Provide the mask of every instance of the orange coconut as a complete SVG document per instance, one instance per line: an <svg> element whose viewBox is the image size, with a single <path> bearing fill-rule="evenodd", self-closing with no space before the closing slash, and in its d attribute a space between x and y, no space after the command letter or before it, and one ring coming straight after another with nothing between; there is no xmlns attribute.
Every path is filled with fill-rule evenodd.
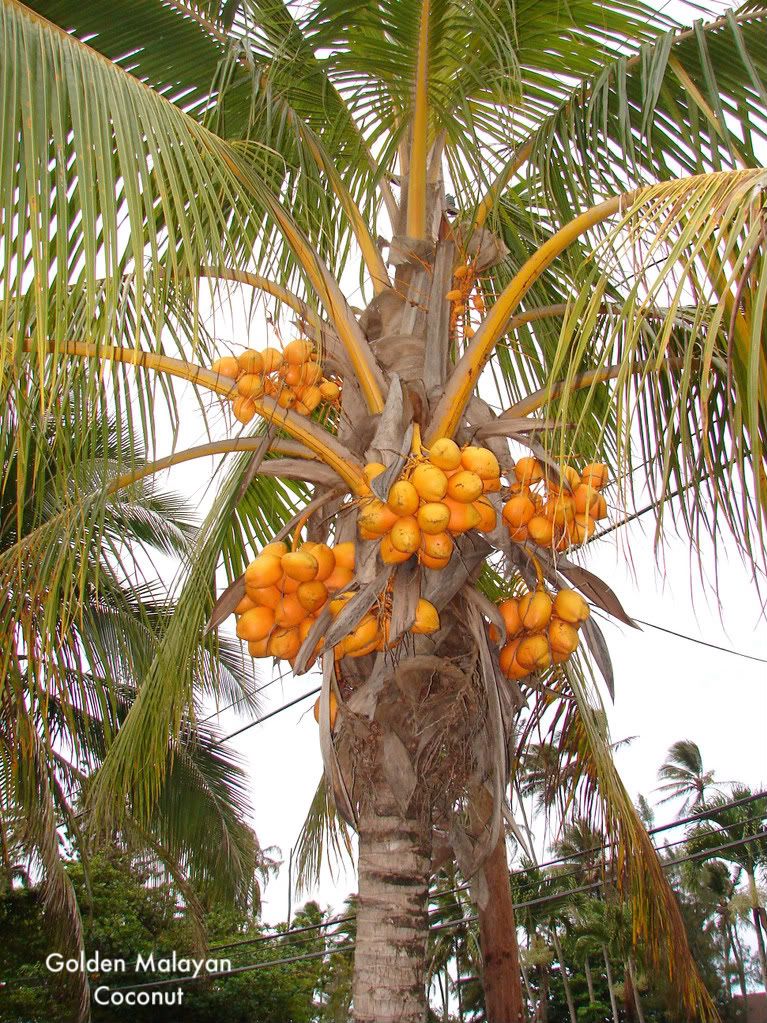
<svg viewBox="0 0 767 1023"><path fill-rule="evenodd" d="M355 545L353 541L348 541L338 544L332 548L335 558L336 567L347 569L353 571L355 564Z"/></svg>
<svg viewBox="0 0 767 1023"><path fill-rule="evenodd" d="M263 372L267 374L277 372L283 364L283 356L281 351L273 347L268 347L262 351L263 365Z"/></svg>
<svg viewBox="0 0 767 1023"><path fill-rule="evenodd" d="M411 516L417 512L420 502L418 491L410 481L404 480L397 480L390 489L387 499L387 503L390 508L398 517Z"/></svg>
<svg viewBox="0 0 767 1023"><path fill-rule="evenodd" d="M211 367L212 371L226 377L236 379L241 370L238 359L232 356L226 356L214 361Z"/></svg>
<svg viewBox="0 0 767 1023"><path fill-rule="evenodd" d="M328 703L330 728L333 729L336 721L338 706L338 702L334 692L331 690L329 693L329 698ZM314 716L315 720L319 725L320 705L320 699L319 696L314 705Z"/></svg>
<svg viewBox="0 0 767 1023"><path fill-rule="evenodd" d="M376 536L380 536L389 531L398 520L397 514L385 503L375 498L363 502L358 517L358 525Z"/></svg>
<svg viewBox="0 0 767 1023"><path fill-rule="evenodd" d="M264 360L260 351L253 349L246 349L237 359L238 367L241 372L245 374L262 374L264 370Z"/></svg>
<svg viewBox="0 0 767 1023"><path fill-rule="evenodd" d="M529 591L519 599L519 613L522 624L527 630L536 631L546 628L552 615L553 602L547 593L542 590Z"/></svg>
<svg viewBox="0 0 767 1023"><path fill-rule="evenodd" d="M588 484L597 489L602 489L607 485L609 478L609 474L607 465L600 463L591 463L585 466L581 473L581 479L584 484Z"/></svg>
<svg viewBox="0 0 767 1023"><path fill-rule="evenodd" d="M417 520L414 516L406 516L398 519L389 532L389 536L392 546L402 553L411 554L417 551L421 542L421 532Z"/></svg>
<svg viewBox="0 0 767 1023"><path fill-rule="evenodd" d="M551 665L551 651L547 635L537 633L523 637L516 652L516 660L521 667L532 671L543 670Z"/></svg>
<svg viewBox="0 0 767 1023"><path fill-rule="evenodd" d="M307 542L299 549L307 551L317 560L318 567L315 579L323 583L328 578L335 568L335 557L332 550L328 545L321 543Z"/></svg>
<svg viewBox="0 0 767 1023"><path fill-rule="evenodd" d="M254 600L246 594L237 604L234 610L234 615L241 615L254 607L258 606Z"/></svg>
<svg viewBox="0 0 767 1023"><path fill-rule="evenodd" d="M410 480L422 501L429 502L441 501L447 492L448 486L448 481L444 471L430 463L422 463L417 465L412 474Z"/></svg>
<svg viewBox="0 0 767 1023"><path fill-rule="evenodd" d="M481 496L483 491L481 478L474 472L467 470L460 470L448 479L447 492L448 496L454 500L466 504L471 503Z"/></svg>
<svg viewBox="0 0 767 1023"><path fill-rule="evenodd" d="M382 538L379 548L380 557L384 564L398 564L408 560L412 552L404 552L399 550L393 545L390 533Z"/></svg>
<svg viewBox="0 0 767 1023"><path fill-rule="evenodd" d="M508 640L514 637L523 629L523 623L520 615L519 602L516 598L509 598L498 605L498 609L503 619L506 629Z"/></svg>
<svg viewBox="0 0 767 1023"><path fill-rule="evenodd" d="M276 625L285 628L291 628L296 626L306 617L307 611L302 605L296 593L285 594L274 609L274 618Z"/></svg>
<svg viewBox="0 0 767 1023"><path fill-rule="evenodd" d="M301 583L296 591L296 595L302 606L307 612L312 613L318 610L326 603L328 596L328 590L322 582L314 580Z"/></svg>
<svg viewBox="0 0 767 1023"><path fill-rule="evenodd" d="M285 628L276 630L269 639L267 648L269 654L277 658L284 659L292 659L298 654L301 644L298 628Z"/></svg>
<svg viewBox="0 0 767 1023"><path fill-rule="evenodd" d="M524 484L530 485L541 481L544 477L543 466L535 457L523 457L516 462L514 468L514 473L518 482Z"/></svg>
<svg viewBox="0 0 767 1023"><path fill-rule="evenodd" d="M439 630L440 624L440 619L436 607L424 598L419 598L417 605L415 619L410 631L414 634L430 634Z"/></svg>
<svg viewBox="0 0 767 1023"><path fill-rule="evenodd" d="M430 502L425 504L421 505L416 516L419 527L421 531L432 535L443 532L447 529L450 518L450 510L443 502Z"/></svg>
<svg viewBox="0 0 767 1023"><path fill-rule="evenodd" d="M436 534L422 534L421 541L421 551L431 558L442 560L449 560L452 555L454 544L452 538L448 532Z"/></svg>
<svg viewBox="0 0 767 1023"><path fill-rule="evenodd" d="M327 380L323 380L323 382L319 385L322 398L326 401L331 402L337 400L340 395L340 387L334 382Z"/></svg>
<svg viewBox="0 0 767 1023"><path fill-rule="evenodd" d="M429 461L435 466L443 470L453 470L458 468L461 464L461 451L457 444L450 438L440 438L434 442L429 450Z"/></svg>
<svg viewBox="0 0 767 1023"><path fill-rule="evenodd" d="M450 558L440 558L432 557L422 550L419 553L419 561L421 565L432 570L443 570L449 564Z"/></svg>
<svg viewBox="0 0 767 1023"><path fill-rule="evenodd" d="M457 535L477 527L483 519L473 504L465 504L446 497L443 502L449 510L450 516L448 527L448 531Z"/></svg>
<svg viewBox="0 0 767 1023"><path fill-rule="evenodd" d="M311 554L303 550L298 550L284 555L281 560L282 569L286 576L299 582L307 582L316 578L318 567L318 562Z"/></svg>
<svg viewBox="0 0 767 1023"><path fill-rule="evenodd" d="M239 395L232 401L232 410L234 415L237 420L244 424L249 423L254 417L257 411L256 406L252 398Z"/></svg>
<svg viewBox="0 0 767 1023"><path fill-rule="evenodd" d="M245 576L246 586L257 587L274 586L282 577L283 572L280 558L273 555L261 553L246 569Z"/></svg>
<svg viewBox="0 0 767 1023"><path fill-rule="evenodd" d="M552 618L548 628L548 635L552 653L568 657L577 649L579 640L577 629L573 625L558 618Z"/></svg>
<svg viewBox="0 0 767 1023"><path fill-rule="evenodd" d="M547 518L557 527L563 527L574 520L575 514L575 503L572 496L564 492L553 495L544 505L542 511L543 515Z"/></svg>
<svg viewBox="0 0 767 1023"><path fill-rule="evenodd" d="M375 616L371 614L366 614L357 625L353 632L345 638L340 645L344 647L344 653L349 654L368 646L372 643L376 643L378 639L379 629L378 622Z"/></svg>
<svg viewBox="0 0 767 1023"><path fill-rule="evenodd" d="M248 651L251 657L256 658L262 658L268 656L268 649L269 639L268 638L258 641L248 641Z"/></svg>
<svg viewBox="0 0 767 1023"><path fill-rule="evenodd" d="M528 493L523 492L514 496L504 505L502 514L504 520L509 527L514 529L522 526L526 526L535 514L536 510L535 504Z"/></svg>
<svg viewBox="0 0 767 1023"><path fill-rule="evenodd" d="M461 461L463 468L474 473L482 480L494 479L500 476L500 467L495 455L487 448L471 445L462 450Z"/></svg>
<svg viewBox="0 0 767 1023"><path fill-rule="evenodd" d="M257 606L269 607L273 609L282 598L284 594L276 585L257 588L245 585L249 596Z"/></svg>
<svg viewBox="0 0 767 1023"><path fill-rule="evenodd" d="M237 385L238 394L244 397L254 399L260 397L263 393L263 377L257 374L244 374L239 379Z"/></svg>
<svg viewBox="0 0 767 1023"><path fill-rule="evenodd" d="M540 514L535 514L529 521L526 528L530 539L540 546L545 547L551 546L554 536L554 526L551 520Z"/></svg>
<svg viewBox="0 0 767 1023"><path fill-rule="evenodd" d="M300 365L308 361L311 357L314 351L314 347L311 341L301 339L297 339L285 346L283 353L284 360L290 365Z"/></svg>
<svg viewBox="0 0 767 1023"><path fill-rule="evenodd" d="M329 592L333 593L338 591L349 585L353 578L353 570L342 566L336 565L330 575L323 581Z"/></svg>
<svg viewBox="0 0 767 1023"><path fill-rule="evenodd" d="M254 607L241 616L237 623L236 634L241 639L254 642L266 638L275 627L275 616L273 611L266 607Z"/></svg>
<svg viewBox="0 0 767 1023"><path fill-rule="evenodd" d="M476 528L480 531L485 532L492 532L495 528L497 524L497 514L495 508L486 497L481 497L471 505L479 514L481 519Z"/></svg>
<svg viewBox="0 0 767 1023"><path fill-rule="evenodd" d="M581 595L571 588L562 588L556 595L553 607L553 615L565 622L576 625L583 622L589 617L590 609L588 604Z"/></svg>
<svg viewBox="0 0 767 1023"><path fill-rule="evenodd" d="M283 541L274 541L262 548L259 555L272 555L281 558L289 551L288 545Z"/></svg>

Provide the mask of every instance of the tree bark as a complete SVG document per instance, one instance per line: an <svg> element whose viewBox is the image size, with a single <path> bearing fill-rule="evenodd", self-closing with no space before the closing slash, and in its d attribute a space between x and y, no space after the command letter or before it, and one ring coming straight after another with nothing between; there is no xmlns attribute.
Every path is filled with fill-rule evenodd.
<svg viewBox="0 0 767 1023"><path fill-rule="evenodd" d="M612 1014L614 1023L619 1023L619 1017L616 997L613 989L614 981L613 975L608 953L607 948L603 946L603 955L606 971Z"/></svg>
<svg viewBox="0 0 767 1023"><path fill-rule="evenodd" d="M506 851L505 837L501 835L497 845L483 866L490 895L487 906L479 909L480 945L483 964L482 977L487 1019L493 1023L524 1023L526 1016L523 1000L519 954Z"/></svg>
<svg viewBox="0 0 767 1023"><path fill-rule="evenodd" d="M743 951L737 932L737 926L734 922L731 932L733 953L735 959L739 985L742 997L745 1000L747 996L747 989L745 977L745 969Z"/></svg>
<svg viewBox="0 0 767 1023"><path fill-rule="evenodd" d="M589 958L587 956L584 961L584 969L587 986L589 997L589 1005L593 1004L595 1000L593 980Z"/></svg>
<svg viewBox="0 0 767 1023"><path fill-rule="evenodd" d="M428 885L431 869L431 824L423 815L410 810L406 815L399 811L382 773L378 772L374 792L360 809L359 829L358 880L359 888L353 998L353 1017L356 1023L424 1023L427 1011L426 980L426 961L428 930Z"/></svg>
<svg viewBox="0 0 767 1023"><path fill-rule="evenodd" d="M762 929L759 899L755 876L752 872L747 871L747 874L753 921L756 935L757 945L763 985L765 992L767 992L767 952L765 948L765 944L764 935Z"/></svg>
<svg viewBox="0 0 767 1023"><path fill-rule="evenodd" d="M723 963L726 997L729 1003L732 999L732 987L730 971L730 946L729 929L725 919L722 928Z"/></svg>
<svg viewBox="0 0 767 1023"><path fill-rule="evenodd" d="M563 986L568 1008L571 1023L577 1023L577 1016L570 983L565 964L560 940L555 924L552 924L551 929L552 939L558 959Z"/></svg>
<svg viewBox="0 0 767 1023"><path fill-rule="evenodd" d="M633 958L629 957L627 963L627 970L630 980L632 988L634 1004L638 1021L638 1023L645 1023L645 1019L641 1002L641 998L636 981L636 973Z"/></svg>

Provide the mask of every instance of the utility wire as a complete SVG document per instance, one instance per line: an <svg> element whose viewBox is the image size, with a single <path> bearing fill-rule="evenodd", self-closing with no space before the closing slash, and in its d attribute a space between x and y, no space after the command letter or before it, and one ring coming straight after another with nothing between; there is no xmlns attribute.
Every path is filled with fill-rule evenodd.
<svg viewBox="0 0 767 1023"><path fill-rule="evenodd" d="M658 834L698 820L709 819L712 812L718 812L738 807L750 803L767 796L767 789L760 792L725 803L711 810L700 811L682 818L648 829L648 834ZM354 914L317 924L268 935L261 935L256 938L211 947L208 951L218 951L273 940L296 933L322 929L355 920ZM611 843L604 844L548 860L542 863L516 869L510 872L515 875L525 874L581 858L596 852L600 852L610 847ZM465 890L471 886L468 882L462 885L433 893L432 897L436 898ZM738 823L738 826L763 819L764 815L760 814ZM671 845L682 844L686 839Z"/></svg>
<svg viewBox="0 0 767 1023"><path fill-rule="evenodd" d="M193 982L204 978L209 979L229 976L246 972L315 959L347 952L356 947L354 942L330 949L276 960L244 965L227 970L212 972L196 976L185 976L135 985L130 985L114 988L121 991L154 988ZM678 858L662 864L664 870L701 858L708 858L717 853L741 846L767 837L767 829L747 838L739 839L701 852ZM565 899L573 895L605 886L609 881L599 880L577 888L524 901L514 904L514 910L523 909ZM431 927L428 932L433 933L478 921L478 916L474 915Z"/></svg>
<svg viewBox="0 0 767 1023"><path fill-rule="evenodd" d="M321 686L311 691L307 692L287 703L245 725L217 741L214 745L219 746L237 736L241 734L258 724L271 718L304 700L321 692Z"/></svg>
<svg viewBox="0 0 767 1023"><path fill-rule="evenodd" d="M706 647L754 661L760 663L767 664L767 659L758 657L741 651L711 643L698 638L677 632L666 627L634 618L634 621L652 628Z"/></svg>

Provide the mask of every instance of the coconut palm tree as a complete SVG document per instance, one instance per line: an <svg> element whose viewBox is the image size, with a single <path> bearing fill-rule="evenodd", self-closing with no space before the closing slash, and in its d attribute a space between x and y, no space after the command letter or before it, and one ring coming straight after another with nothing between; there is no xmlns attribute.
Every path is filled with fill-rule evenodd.
<svg viewBox="0 0 767 1023"><path fill-rule="evenodd" d="M145 481L124 492L105 511L100 546L92 547L87 535L68 534L68 549L62 549L60 520L77 512L79 490L107 488L114 475L104 468L128 457L121 434L126 425L113 418L91 420L99 436L91 458L72 458L71 446L77 431L60 429L77 406L75 390L66 390L57 417L36 407L39 397L30 387L28 417L39 419L33 449L19 451L12 429L3 429L0 445L4 475L17 480L20 487L6 487L0 496L0 563L5 581L3 612L4 691L0 720L0 873L9 883L23 862L42 879L48 922L74 956L82 949L81 911L63 861L65 856L80 855L86 869L97 831L85 796L137 696L141 681L173 617L174 602L152 577L153 558L180 559L189 555L195 531L182 500ZM202 909L211 897L226 898L257 909L259 848L246 819L249 808L241 765L207 723L187 719L168 753L163 787L150 818L143 822L128 812L109 839L168 877L187 906L198 945L203 948ZM197 651L201 694L218 678L221 690L253 709L252 676L234 643L206 638ZM47 643L47 595L36 586L45 579L48 563L63 558L80 586L76 614L58 610L55 646ZM69 462L73 474L62 492L53 466L60 460ZM87 1008L87 983L78 973L83 1009ZM134 444L129 455L140 465L143 451ZM5 407L7 421L21 410ZM14 554L24 551L21 564ZM35 453L41 458L34 472Z"/></svg>
<svg viewBox="0 0 767 1023"><path fill-rule="evenodd" d="M713 787L714 771L704 771L702 754L697 744L691 740L678 740L669 748L666 760L659 769L658 778L664 783L658 787L658 791L664 793L660 803L681 799L683 802L679 812L683 815L697 808L705 802L707 790Z"/></svg>
<svg viewBox="0 0 767 1023"><path fill-rule="evenodd" d="M168 770L167 746L176 742L194 700L200 634L240 604L242 573L255 550L308 515L312 539L354 540L359 503L384 498L404 467L443 440L488 445L507 475L520 451L534 451L558 493L571 487L564 463L608 458L617 484L610 497L617 519L632 512L633 488L648 484L660 538L674 498L689 536L728 534L749 559L760 560L767 484L764 472L763 197L767 174L755 156L765 136L765 8L758 2L688 30L637 0L513 3L508 0L309 0L137 0L133 4L1 0L4 115L0 183L2 341L0 383L26 473L2 476L1 486L44 500L35 483L46 455L34 439L38 414L58 411L63 380L127 417L127 449L146 443L156 460L148 466L121 455L109 486L80 486L50 530L34 579L24 575L31 548L17 545L5 563L39 608L41 648L55 652L59 622L77 616L82 580L72 570L72 535L97 549L105 534L105 511L121 490L180 461L234 453L214 491L168 628L88 795L102 827L151 820ZM539 581L577 587L603 612L629 620L611 589L576 563L581 554L515 542L501 525L486 537L467 529L446 569L379 563L377 542L361 536L355 548L355 598L327 633L319 718L328 796L359 836L359 903L354 990L356 1020L421 1020L425 1011L426 901L432 861L446 852L482 885L482 866L501 835L515 709L540 688L568 709L570 732L602 805L606 834L620 847L637 932L674 976L689 1015L710 1020L714 1012L694 969L675 902L636 812L616 773L592 677L574 662L519 686L502 676L486 622L505 628L488 597ZM243 290L269 300L268 336L288 334L287 312L343 387L340 404L308 416L284 392L241 394L237 414L258 417L254 432L235 436L214 397L235 398L234 379L210 367L227 347L205 332L204 310L233 300ZM420 593L438 608L441 630L357 660L331 653L386 592L397 609L391 640L411 626ZM72 438L68 456L54 462L51 493L63 494L79 463L96 454L98 434L85 414L60 418ZM176 431L198 411L217 439L188 450L161 451L164 422ZM583 629L594 663L612 688L608 651L594 621ZM311 661L316 632L294 659L297 673ZM219 568L232 586L216 603ZM386 466L375 480L364 469L372 461ZM330 693L340 707L331 730Z"/></svg>
<svg viewBox="0 0 767 1023"><path fill-rule="evenodd" d="M705 859L710 850L710 856L737 865L745 875L749 902L756 939L763 986L767 992L767 948L765 940L765 912L757 882L757 875L767 867L767 838L765 834L767 818L767 798L763 797L737 806L728 805L733 801L748 799L753 794L747 786L732 786L731 794L717 797L704 804L706 819L695 826L688 834L688 844L692 852ZM720 845L731 846L717 851Z"/></svg>

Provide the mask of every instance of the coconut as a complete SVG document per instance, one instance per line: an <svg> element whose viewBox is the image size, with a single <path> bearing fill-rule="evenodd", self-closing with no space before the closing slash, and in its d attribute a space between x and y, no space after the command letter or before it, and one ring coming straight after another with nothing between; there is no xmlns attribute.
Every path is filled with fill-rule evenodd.
<svg viewBox="0 0 767 1023"><path fill-rule="evenodd" d="M577 629L573 625L558 618L552 618L548 628L548 632L552 653L568 657L577 649L579 640Z"/></svg>
<svg viewBox="0 0 767 1023"><path fill-rule="evenodd" d="M577 625L585 621L589 617L590 609L588 604L581 595L571 588L562 588L556 595L553 607L553 615L565 622Z"/></svg>
<svg viewBox="0 0 767 1023"><path fill-rule="evenodd" d="M547 479L547 485L550 492L555 494L561 491L567 492L574 491L581 483L581 475L571 466L566 464L559 467L559 475L561 483L557 483L552 479Z"/></svg>
<svg viewBox="0 0 767 1023"><path fill-rule="evenodd" d="M277 658L290 660L297 655L301 645L299 633L297 628L286 628L275 631L269 639L267 649L269 654Z"/></svg>
<svg viewBox="0 0 767 1023"><path fill-rule="evenodd" d="M447 301L454 302L461 302L463 297L462 293L460 289L452 289L446 293L445 297Z"/></svg>
<svg viewBox="0 0 767 1023"><path fill-rule="evenodd" d="M421 505L416 516L419 527L421 531L432 535L444 532L448 527L450 516L450 510L443 502L430 502L425 504Z"/></svg>
<svg viewBox="0 0 767 1023"><path fill-rule="evenodd" d="M529 521L526 528L530 539L540 546L549 548L552 544L554 536L554 526L551 520L540 514L535 514Z"/></svg>
<svg viewBox="0 0 767 1023"><path fill-rule="evenodd" d="M440 558L432 557L422 550L419 553L419 561L421 565L429 569L438 571L446 568L451 558Z"/></svg>
<svg viewBox="0 0 767 1023"><path fill-rule="evenodd" d="M348 569L342 566L337 565L330 574L324 581L326 587L329 592L333 593L338 591L349 585L353 578L353 569Z"/></svg>
<svg viewBox="0 0 767 1023"><path fill-rule="evenodd" d="M248 641L248 651L251 657L256 658L262 658L268 656L268 645L269 641L268 638L258 641Z"/></svg>
<svg viewBox="0 0 767 1023"><path fill-rule="evenodd" d="M234 610L234 615L241 615L257 605L253 599L246 594L237 604Z"/></svg>
<svg viewBox="0 0 767 1023"><path fill-rule="evenodd" d="M510 539L517 543L523 543L529 539L529 534L527 526L521 526L509 529Z"/></svg>
<svg viewBox="0 0 767 1023"><path fill-rule="evenodd" d="M482 522L482 517L474 505L462 503L446 497L443 502L450 511L450 517L448 525L448 531L457 535L477 527Z"/></svg>
<svg viewBox="0 0 767 1023"><path fill-rule="evenodd" d="M296 593L285 594L274 609L274 618L276 625L285 628L291 628L297 626L306 616L306 610L302 605Z"/></svg>
<svg viewBox="0 0 767 1023"><path fill-rule="evenodd" d="M444 472L439 468L427 462L417 465L411 476L410 481L415 488L420 498L426 502L439 502L446 495L448 487L448 480Z"/></svg>
<svg viewBox="0 0 767 1023"><path fill-rule="evenodd" d="M336 401L340 395L340 387L334 382L328 380L324 380L320 385L320 390L323 400L330 402Z"/></svg>
<svg viewBox="0 0 767 1023"><path fill-rule="evenodd" d="M298 339L291 342L284 348L283 355L284 360L290 365L300 365L307 362L311 357L314 351L314 347L311 341L302 339Z"/></svg>
<svg viewBox="0 0 767 1023"><path fill-rule="evenodd" d="M386 503L374 498L363 503L358 518L358 525L371 533L376 537L380 536L392 529L399 518Z"/></svg>
<svg viewBox="0 0 767 1023"><path fill-rule="evenodd" d="M281 351L273 347L268 347L262 352L263 364L263 372L268 374L278 371L283 364L283 355Z"/></svg>
<svg viewBox="0 0 767 1023"><path fill-rule="evenodd" d="M355 544L351 541L347 541L332 548L335 558L336 567L343 568L353 571L355 564Z"/></svg>
<svg viewBox="0 0 767 1023"><path fill-rule="evenodd" d="M369 483L379 475L386 470L386 466L382 463L376 462L371 462L366 465L363 471L365 476Z"/></svg>
<svg viewBox="0 0 767 1023"><path fill-rule="evenodd" d="M445 471L457 469L461 463L461 451L457 444L450 438L440 438L434 442L429 450L429 461L435 466Z"/></svg>
<svg viewBox="0 0 767 1023"><path fill-rule="evenodd" d="M282 577L283 572L280 558L270 554L261 553L255 560L248 565L245 572L245 578L246 586L262 587L275 585Z"/></svg>
<svg viewBox="0 0 767 1023"><path fill-rule="evenodd" d="M433 559L448 561L452 555L454 547L454 543L451 536L447 531L439 534L422 534L421 539L421 551Z"/></svg>
<svg viewBox="0 0 767 1023"><path fill-rule="evenodd" d="M406 480L399 480L393 484L388 494L387 503L391 510L401 517L414 515L417 511L420 503L419 495L412 483Z"/></svg>
<svg viewBox="0 0 767 1023"><path fill-rule="evenodd" d="M272 555L281 558L288 553L289 549L288 545L283 541L274 541L262 548L259 556Z"/></svg>
<svg viewBox="0 0 767 1023"><path fill-rule="evenodd" d="M258 641L266 638L275 627L275 615L271 608L263 607L253 607L242 615L237 623L236 634L241 639L249 641Z"/></svg>
<svg viewBox="0 0 767 1023"><path fill-rule="evenodd" d="M301 397L301 402L307 409L309 413L313 412L322 402L322 396L320 387L313 385L306 387Z"/></svg>
<svg viewBox="0 0 767 1023"><path fill-rule="evenodd" d="M235 418L243 424L247 424L253 419L257 412L256 406L252 398L239 395L232 401L232 408Z"/></svg>
<svg viewBox="0 0 767 1023"><path fill-rule="evenodd" d="M593 535L596 529L596 523L590 515L580 515L576 514L574 523L570 527L572 542L580 544L583 543Z"/></svg>
<svg viewBox="0 0 767 1023"><path fill-rule="evenodd" d="M421 532L415 516L408 516L398 519L388 534L393 547L402 553L411 554L417 551L421 542Z"/></svg>
<svg viewBox="0 0 767 1023"><path fill-rule="evenodd" d="M225 356L214 361L211 367L212 371L228 378L236 379L240 372L240 366L237 358L230 356Z"/></svg>
<svg viewBox="0 0 767 1023"><path fill-rule="evenodd" d="M608 466L603 463L590 463L581 471L581 480L584 484L588 484L597 489L602 489L607 485L609 478Z"/></svg>
<svg viewBox="0 0 767 1023"><path fill-rule="evenodd" d="M318 564L318 569L315 578L318 581L324 582L334 570L336 562L332 549L327 545L323 543L319 543L307 542L301 546L300 550L305 550L313 556Z"/></svg>
<svg viewBox="0 0 767 1023"><path fill-rule="evenodd" d="M377 619L371 614L366 614L358 624L354 631L343 640L344 653L350 654L368 646L372 643L377 643L379 636L379 627Z"/></svg>
<svg viewBox="0 0 767 1023"><path fill-rule="evenodd" d="M521 526L526 526L535 514L536 511L535 504L528 493L519 493L511 498L504 506L502 514L505 522L510 528L515 529Z"/></svg>
<svg viewBox="0 0 767 1023"><path fill-rule="evenodd" d="M336 721L338 706L338 702L334 692L331 690L329 693L329 701L328 699L330 728L333 729ZM319 725L320 705L320 699L319 696L314 705L314 716L315 720Z"/></svg>
<svg viewBox="0 0 767 1023"><path fill-rule="evenodd" d="M281 561L283 572L288 578L303 582L307 582L316 578L318 567L316 559L309 552L298 550L284 555Z"/></svg>
<svg viewBox="0 0 767 1023"><path fill-rule="evenodd" d="M399 551L393 544L389 533L380 541L379 551L381 559L384 564L397 564L405 562L411 557L411 553Z"/></svg>
<svg viewBox="0 0 767 1023"><path fill-rule="evenodd" d="M557 527L563 527L574 520L575 514L575 505L574 498L570 495L566 493L559 493L550 498L543 507L542 511L543 515L547 518Z"/></svg>
<svg viewBox="0 0 767 1023"><path fill-rule="evenodd" d="M462 466L466 469L474 473L482 480L499 478L500 474L500 467L496 457L489 449L477 446L468 446L462 450L461 460Z"/></svg>
<svg viewBox="0 0 767 1023"><path fill-rule="evenodd" d="M286 387L284 387L278 394L276 398L277 404L282 408L288 410L295 407L298 402L298 399L294 391Z"/></svg>
<svg viewBox="0 0 767 1023"><path fill-rule="evenodd" d="M263 393L263 378L257 374L244 374L239 379L237 385L238 394L247 398L259 398Z"/></svg>
<svg viewBox="0 0 767 1023"><path fill-rule="evenodd" d="M516 659L516 654L522 639L515 639L505 645L501 651L499 657L499 664L502 672L507 678L519 680L525 677L529 674L528 670L521 667Z"/></svg>
<svg viewBox="0 0 767 1023"><path fill-rule="evenodd" d="M473 502L472 507L480 514L480 521L476 528L480 531L485 532L492 532L495 528L497 524L497 514L495 509L487 498L481 497L477 501Z"/></svg>
<svg viewBox="0 0 767 1023"><path fill-rule="evenodd" d="M522 638L516 653L516 660L521 667L532 671L543 670L551 665L551 652L547 635L537 633Z"/></svg>
<svg viewBox="0 0 767 1023"><path fill-rule="evenodd" d="M310 613L316 612L326 603L328 596L328 591L324 584L319 581L315 580L301 583L296 591L296 595L299 601L306 611Z"/></svg>
<svg viewBox="0 0 767 1023"><path fill-rule="evenodd" d="M541 481L544 477L543 466L535 457L523 457L517 461L514 467L514 472L518 483L530 485Z"/></svg>
<svg viewBox="0 0 767 1023"><path fill-rule="evenodd" d="M240 371L246 374L262 374L264 371L264 360L261 353L254 349L246 349L237 359L238 366Z"/></svg>
<svg viewBox="0 0 767 1023"><path fill-rule="evenodd" d="M522 624L526 629L534 632L545 628L549 623L552 613L553 602L547 593L542 590L529 591L519 599L519 613Z"/></svg>
<svg viewBox="0 0 767 1023"><path fill-rule="evenodd" d="M436 607L424 598L419 598L417 605L415 619L410 631L414 634L430 634L438 631L440 624L440 619Z"/></svg>
<svg viewBox="0 0 767 1023"><path fill-rule="evenodd" d="M246 583L247 594L257 606L262 606L269 607L273 609L282 598L284 593L275 585L261 587L253 587Z"/></svg>
<svg viewBox="0 0 767 1023"><path fill-rule="evenodd" d="M519 601L514 598L510 598L497 605L505 626L507 635L507 640L513 638L522 630L523 626L519 608Z"/></svg>
<svg viewBox="0 0 767 1023"><path fill-rule="evenodd" d="M482 495L483 490L481 478L474 472L467 470L462 470L451 476L448 481L447 492L448 496L454 500L466 504L470 504Z"/></svg>

